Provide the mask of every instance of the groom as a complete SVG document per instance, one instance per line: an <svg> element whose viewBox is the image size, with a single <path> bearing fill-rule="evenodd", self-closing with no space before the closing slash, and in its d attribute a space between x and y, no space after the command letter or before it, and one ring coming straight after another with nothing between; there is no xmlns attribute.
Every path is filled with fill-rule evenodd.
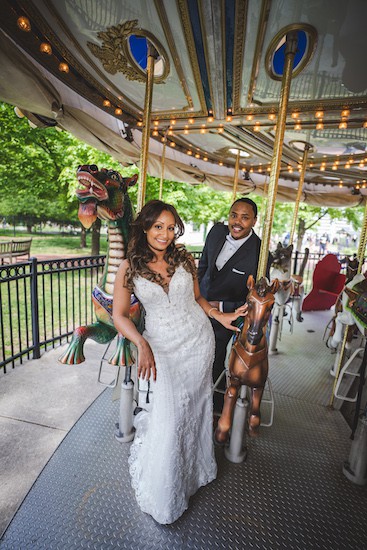
<svg viewBox="0 0 367 550"><path fill-rule="evenodd" d="M222 312L231 312L244 303L248 294L247 283L248 276L252 274L256 281L261 241L253 230L257 220L257 204L249 198L240 198L233 203L230 209L228 221L228 226L220 223L214 225L208 234L198 268L198 276L201 293L214 307L218 307ZM222 372L224 368L227 346L233 332L225 328L213 318L212 323L215 335L215 358L213 368L213 381L215 382ZM223 396L215 391L214 398L214 411L220 413L223 406ZM217 389L225 390L225 377ZM271 261L271 255L269 253L267 271L268 278Z"/></svg>

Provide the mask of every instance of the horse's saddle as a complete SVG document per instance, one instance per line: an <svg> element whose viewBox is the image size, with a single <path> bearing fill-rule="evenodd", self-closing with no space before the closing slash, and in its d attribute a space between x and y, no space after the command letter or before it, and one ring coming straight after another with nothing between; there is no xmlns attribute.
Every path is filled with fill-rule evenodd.
<svg viewBox="0 0 367 550"><path fill-rule="evenodd" d="M367 328L367 280L365 279L358 283L350 289L345 288L345 291L348 295L349 299L347 307L351 310L352 314Z"/></svg>

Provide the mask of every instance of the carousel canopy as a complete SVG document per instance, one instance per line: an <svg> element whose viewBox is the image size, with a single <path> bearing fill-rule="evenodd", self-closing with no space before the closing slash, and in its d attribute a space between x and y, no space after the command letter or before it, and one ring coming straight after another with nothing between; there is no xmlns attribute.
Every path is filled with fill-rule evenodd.
<svg viewBox="0 0 367 550"><path fill-rule="evenodd" d="M17 107L37 126L59 126L94 146L111 154L123 164L139 163L144 115L147 106L146 87L147 49L154 52L154 78L151 110L148 173L160 177L164 150L164 178L196 184L205 183L218 190L232 190L234 178L238 173L238 192L262 194L266 191L274 149L275 130L281 96L285 37L291 32L298 37L289 95L277 200L292 201L296 197L304 149L309 150L301 200L309 204L331 206L352 206L364 203L367 192L367 67L364 57L367 47L367 34L364 28L367 17L367 1L361 0L104 0L3 0L0 24L0 99Z"/></svg>

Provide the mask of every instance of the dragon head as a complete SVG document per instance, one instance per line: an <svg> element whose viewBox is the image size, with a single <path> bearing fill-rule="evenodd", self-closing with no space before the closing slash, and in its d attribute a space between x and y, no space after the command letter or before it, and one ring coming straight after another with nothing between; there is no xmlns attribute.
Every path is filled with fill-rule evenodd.
<svg viewBox="0 0 367 550"><path fill-rule="evenodd" d="M89 228L98 217L103 220L114 221L121 219L124 215L124 206L128 188L136 183L138 175L127 178L122 177L120 173L116 171L103 168L99 170L98 165L80 165L77 170L77 177L79 186L76 192L77 197L80 203L78 216L84 227Z"/></svg>

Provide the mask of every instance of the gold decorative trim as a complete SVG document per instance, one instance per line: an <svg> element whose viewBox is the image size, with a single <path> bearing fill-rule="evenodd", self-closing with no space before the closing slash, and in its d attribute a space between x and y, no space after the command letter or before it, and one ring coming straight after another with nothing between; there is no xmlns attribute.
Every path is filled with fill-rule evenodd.
<svg viewBox="0 0 367 550"><path fill-rule="evenodd" d="M179 55L176 46L173 35L164 6L161 0L154 0L155 6L169 47L174 65L178 76L188 104L186 108L184 106L183 110L193 109L193 102L189 90L185 75L181 64L179 59Z"/></svg>
<svg viewBox="0 0 367 550"><path fill-rule="evenodd" d="M289 101L288 106L288 112L298 111L302 113L306 112L310 112L318 110L331 111L338 110L342 110L346 108L367 108L367 96L361 96L331 99L333 98L323 99ZM262 104L259 101L256 107L248 107L240 109L237 115L243 115L252 114L252 115L273 113L277 114L279 106L279 102Z"/></svg>
<svg viewBox="0 0 367 550"><path fill-rule="evenodd" d="M207 116L205 98L201 78L193 35L186 0L177 0L178 10L180 14L185 38L188 49L189 58L191 63L192 69L202 111L197 116Z"/></svg>
<svg viewBox="0 0 367 550"><path fill-rule="evenodd" d="M234 36L233 64L232 71L233 78L232 79L233 84L232 93L232 114L234 115L237 111L240 105L240 99L242 84L242 69L244 56L248 10L248 0L236 0L235 15L236 22Z"/></svg>
<svg viewBox="0 0 367 550"><path fill-rule="evenodd" d="M256 86L259 70L261 54L262 54L266 31L270 12L271 4L271 0L263 0L261 10L258 28L255 50L253 58L253 62L249 86L248 91L248 102L252 102Z"/></svg>
<svg viewBox="0 0 367 550"><path fill-rule="evenodd" d="M226 60L226 50L225 45L226 43L225 38L226 34L225 17L225 0L221 0L221 30L222 52L222 63L223 71L222 75L223 79L222 85L223 89L223 103L222 110L224 116L224 111L227 104L227 90L226 75L227 71Z"/></svg>
<svg viewBox="0 0 367 550"><path fill-rule="evenodd" d="M316 49L318 37L317 31L313 26L306 23L294 23L284 27L274 36L269 45L265 57L265 67L268 74L273 80L282 81L282 75L275 74L272 67L272 61L275 50L276 47L282 38L286 36L289 32L296 31L304 31L308 36L308 46L302 59L295 70L292 69L292 79L299 75L311 60Z"/></svg>
<svg viewBox="0 0 367 550"><path fill-rule="evenodd" d="M88 41L87 45L93 55L99 59L107 72L113 75L119 72L123 73L128 80L134 81L145 82L147 78L147 72L139 66L132 54L129 44L129 37L135 35L145 38L151 42L164 61L164 67L163 74L159 76L154 76L154 80L155 84L163 83L169 72L169 62L168 57L163 47L151 33L138 27L138 20L131 20L109 27L104 31L97 32L97 37L102 41L102 46Z"/></svg>
<svg viewBox="0 0 367 550"><path fill-rule="evenodd" d="M200 24L201 33L204 51L205 63L207 69L207 73L210 93L210 97L212 108L214 108L214 104L213 85L210 68L210 62L208 54L208 46L206 36L207 34L205 30L203 9L202 4L202 0L199 0L198 5ZM206 101L205 103L205 110L207 110ZM214 115L215 117L215 112Z"/></svg>

